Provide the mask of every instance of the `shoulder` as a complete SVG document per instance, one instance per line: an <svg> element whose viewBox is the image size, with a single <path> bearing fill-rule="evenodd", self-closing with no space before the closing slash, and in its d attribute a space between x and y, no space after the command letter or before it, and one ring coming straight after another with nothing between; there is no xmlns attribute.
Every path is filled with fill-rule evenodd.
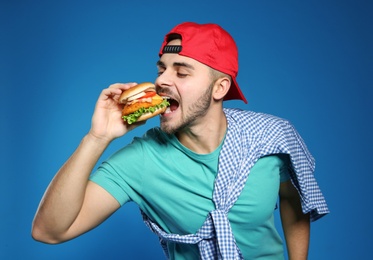
<svg viewBox="0 0 373 260"><path fill-rule="evenodd" d="M156 149L163 144L167 142L165 134L159 129L157 128L152 128L148 130L141 136L141 135L133 137L133 139L127 144L114 153L110 158L110 159L117 158L121 158L124 154L129 157L129 154L136 154L138 155L144 153L144 151L153 148L151 149Z"/></svg>
<svg viewBox="0 0 373 260"><path fill-rule="evenodd" d="M159 127L155 127L149 129L142 135L135 136L130 143L131 146L131 144L135 144L142 143L140 144L147 143L162 143L167 142L167 141L170 137L166 136L168 135L162 131L161 130Z"/></svg>
<svg viewBox="0 0 373 260"><path fill-rule="evenodd" d="M239 109L225 108L224 111L227 117L227 120L237 125L241 128L255 131L262 130L260 131L270 130L289 127L288 126L292 124L286 119L273 115L265 113L257 112L246 110Z"/></svg>
<svg viewBox="0 0 373 260"><path fill-rule="evenodd" d="M155 127L146 131L144 135L143 135L141 139L145 141L147 141L162 142L160 143L166 142L167 138L167 134L165 134L159 127Z"/></svg>
<svg viewBox="0 0 373 260"><path fill-rule="evenodd" d="M160 147L165 146L169 143L172 138L165 133L158 127L155 127L148 130L140 137L134 137L133 141L127 146L136 146L148 149L148 148L153 147L157 149Z"/></svg>
<svg viewBox="0 0 373 260"><path fill-rule="evenodd" d="M106 161L112 164L128 164L130 161L132 165L136 162L141 162L159 157L160 155L165 156L165 153L171 150L172 146L170 139L165 133L158 128L152 128L148 130L142 135L136 136L129 143L113 153Z"/></svg>

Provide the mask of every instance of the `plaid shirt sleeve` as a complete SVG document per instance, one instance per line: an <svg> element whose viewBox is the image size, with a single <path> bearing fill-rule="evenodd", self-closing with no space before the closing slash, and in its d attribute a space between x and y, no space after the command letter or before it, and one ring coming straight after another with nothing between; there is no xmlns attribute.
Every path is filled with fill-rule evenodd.
<svg viewBox="0 0 373 260"><path fill-rule="evenodd" d="M258 159L266 155L272 154L285 153L290 155L292 166L290 177L301 197L302 209L304 213L310 213L311 220L315 221L329 212L327 205L314 177L315 162L302 139L289 121L269 115L234 109L224 109L228 122L228 131L219 158L219 170L215 182L213 196L216 209L209 213L203 225L196 234L179 235L175 234L167 234L157 224L153 222L143 213L143 218L146 225L159 236L161 243L167 257L168 255L166 240L181 243L198 244L200 251L201 259L244 259L236 244L227 215L230 209L235 203L243 188L252 167Z"/></svg>

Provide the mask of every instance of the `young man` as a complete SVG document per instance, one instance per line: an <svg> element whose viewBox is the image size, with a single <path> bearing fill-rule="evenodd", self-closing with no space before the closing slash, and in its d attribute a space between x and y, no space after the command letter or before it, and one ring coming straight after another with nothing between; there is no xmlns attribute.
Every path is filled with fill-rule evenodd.
<svg viewBox="0 0 373 260"><path fill-rule="evenodd" d="M122 107L117 103L121 92L137 84L115 84L102 91L96 105L91 128L74 153L54 177L43 198L34 220L32 234L35 239L48 243L59 243L76 237L97 226L126 202L133 201L140 207L145 222L159 237L166 255L170 259L271 259L284 259L282 240L274 227L273 214L278 196L280 197L280 211L288 252L290 259L307 259L310 231L309 223L328 213L328 208L313 176L314 162L300 136L288 121L269 115L240 110L223 108L223 100L234 99L246 100L237 84L238 60L237 46L231 36L219 26L214 24L199 24L187 22L176 26L167 34L161 47L157 78L155 83L158 94L170 97L170 107L160 118L160 128L149 129L142 138L138 138L109 158L91 175L94 166L111 141L127 133L140 124L126 125L121 118Z"/></svg>

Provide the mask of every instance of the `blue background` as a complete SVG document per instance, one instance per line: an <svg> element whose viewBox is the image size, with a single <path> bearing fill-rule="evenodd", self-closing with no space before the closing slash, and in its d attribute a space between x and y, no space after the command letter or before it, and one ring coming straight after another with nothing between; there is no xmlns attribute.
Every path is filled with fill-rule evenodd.
<svg viewBox="0 0 373 260"><path fill-rule="evenodd" d="M320 1L223 1L219 0L195 1L6 1L0 2L0 85L1 137L0 242L0 259L162 259L163 255L156 238L143 224L136 205L126 205L98 228L72 241L52 246L33 241L30 235L31 222L44 191L54 174L75 149L89 129L91 117L97 97L102 89L113 83L135 81L153 81L156 76L157 53L164 35L176 24L184 21L215 22L227 29L237 41L240 55L240 69L238 81L250 104L237 101L226 101L226 107L238 107L277 115L291 120L306 142L317 161L316 177L329 205L331 214L312 224L310 259L366 259L370 255L373 235L372 212L372 125L372 1ZM103 156L105 158L145 130L158 124L158 119L153 118L141 127L113 143Z"/></svg>

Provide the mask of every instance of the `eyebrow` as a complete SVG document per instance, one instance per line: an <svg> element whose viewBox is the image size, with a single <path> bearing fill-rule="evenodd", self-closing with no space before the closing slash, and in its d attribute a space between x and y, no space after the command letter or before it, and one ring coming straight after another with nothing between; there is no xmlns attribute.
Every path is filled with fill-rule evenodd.
<svg viewBox="0 0 373 260"><path fill-rule="evenodd" d="M173 65L173 67L185 67L191 69L195 70L193 69L195 69L194 66L193 66L190 64L183 62L174 62ZM166 67L165 63L159 60L158 62L157 60L157 66L162 67Z"/></svg>

